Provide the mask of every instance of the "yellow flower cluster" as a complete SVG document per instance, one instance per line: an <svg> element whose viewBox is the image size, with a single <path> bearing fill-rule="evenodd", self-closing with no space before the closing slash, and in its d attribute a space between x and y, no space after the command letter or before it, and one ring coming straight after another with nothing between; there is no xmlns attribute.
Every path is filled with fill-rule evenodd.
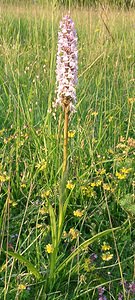
<svg viewBox="0 0 135 300"><path fill-rule="evenodd" d="M83 216L84 212L84 210L82 211L79 209L73 212L74 216L79 217L79 218Z"/></svg>
<svg viewBox="0 0 135 300"><path fill-rule="evenodd" d="M98 115L98 112L96 111L94 111L90 114L95 117Z"/></svg>
<svg viewBox="0 0 135 300"><path fill-rule="evenodd" d="M105 243L105 241L101 247L101 250L106 252L101 255L103 256L101 256L103 261L108 261L112 259L113 257L113 253L112 255L109 251L111 248L112 247L108 244Z"/></svg>
<svg viewBox="0 0 135 300"><path fill-rule="evenodd" d="M77 239L77 238L79 235L79 231L72 227L72 229L71 227L68 233L65 231L63 233L63 238L65 239L70 238L71 240L71 241L75 239Z"/></svg>
<svg viewBox="0 0 135 300"><path fill-rule="evenodd" d="M121 168L119 172L117 170L116 172L116 176L119 180L126 179L128 174L131 172L132 168L123 168L125 167Z"/></svg>
<svg viewBox="0 0 135 300"><path fill-rule="evenodd" d="M50 190L45 190L47 191L42 191L41 196L41 198L45 198L49 197L50 193Z"/></svg>
<svg viewBox="0 0 135 300"><path fill-rule="evenodd" d="M135 98L128 98L128 104L131 104L135 103Z"/></svg>
<svg viewBox="0 0 135 300"><path fill-rule="evenodd" d="M17 202L12 200L8 198L7 197L7 201L12 207L16 207L17 206Z"/></svg>
<svg viewBox="0 0 135 300"><path fill-rule="evenodd" d="M37 167L38 171L44 171L46 169L47 163L44 159L43 160L36 164L36 169Z"/></svg>
<svg viewBox="0 0 135 300"><path fill-rule="evenodd" d="M92 188L93 187L97 187L101 186L102 182L103 181L99 179L96 181L91 183Z"/></svg>
<svg viewBox="0 0 135 300"><path fill-rule="evenodd" d="M111 252L105 252L107 253L103 253L102 256L102 260L104 261L108 261L112 259L113 258L113 254L109 253Z"/></svg>
<svg viewBox="0 0 135 300"><path fill-rule="evenodd" d="M104 183L103 184L103 189L106 191L114 192L114 188L112 188L110 184Z"/></svg>
<svg viewBox="0 0 135 300"><path fill-rule="evenodd" d="M71 240L72 240L76 239L79 235L79 234L78 230L77 230L73 228L72 227L69 231L69 236L70 234Z"/></svg>
<svg viewBox="0 0 135 300"><path fill-rule="evenodd" d="M18 290L25 290L26 289L26 285L22 284L19 284L18 286Z"/></svg>
<svg viewBox="0 0 135 300"><path fill-rule="evenodd" d="M48 214L48 208L46 207L42 207L39 209L39 213L42 215Z"/></svg>
<svg viewBox="0 0 135 300"><path fill-rule="evenodd" d="M97 170L96 174L97 172L97 175L103 175L107 172L106 171L103 167L102 169Z"/></svg>
<svg viewBox="0 0 135 300"><path fill-rule="evenodd" d="M10 178L11 177L7 176L6 172L3 172L3 175L1 172L0 177L0 183L3 183L9 180Z"/></svg>
<svg viewBox="0 0 135 300"><path fill-rule="evenodd" d="M81 186L81 190L84 196L85 195L88 197L92 197L96 196L96 192L94 191L93 187L92 187L88 185L89 186Z"/></svg>

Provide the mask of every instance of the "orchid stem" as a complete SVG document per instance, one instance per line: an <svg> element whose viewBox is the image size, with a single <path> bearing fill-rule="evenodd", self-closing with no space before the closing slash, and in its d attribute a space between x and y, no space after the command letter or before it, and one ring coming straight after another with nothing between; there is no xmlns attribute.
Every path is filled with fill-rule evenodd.
<svg viewBox="0 0 135 300"><path fill-rule="evenodd" d="M65 117L64 122L64 142L63 157L63 174L64 174L67 168L67 161L68 145L68 129L69 113L69 109L68 105L65 105L64 108Z"/></svg>

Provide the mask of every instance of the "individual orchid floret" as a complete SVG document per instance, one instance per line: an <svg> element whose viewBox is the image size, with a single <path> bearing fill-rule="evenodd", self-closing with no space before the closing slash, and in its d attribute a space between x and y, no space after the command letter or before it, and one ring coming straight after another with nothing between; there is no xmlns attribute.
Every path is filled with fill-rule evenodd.
<svg viewBox="0 0 135 300"><path fill-rule="evenodd" d="M74 25L74 23L68 14L67 16L63 17L62 21L60 22L60 26L58 34L58 49L57 56L56 77L56 87L57 85L56 91L57 93L56 106L59 105L63 107L68 106L70 112L71 111L75 111L76 95L76 89L75 89L77 82L77 68L78 70L77 63L78 59L77 42L77 36L76 31Z"/></svg>

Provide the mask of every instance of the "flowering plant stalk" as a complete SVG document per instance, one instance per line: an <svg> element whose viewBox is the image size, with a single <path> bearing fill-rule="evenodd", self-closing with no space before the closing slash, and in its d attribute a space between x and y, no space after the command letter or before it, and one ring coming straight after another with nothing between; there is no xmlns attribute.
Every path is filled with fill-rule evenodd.
<svg viewBox="0 0 135 300"><path fill-rule="evenodd" d="M77 59L78 55L77 48L77 37L73 22L69 16L65 16L60 23L60 26L58 34L58 50L57 55L56 78L56 86L57 98L55 104L55 108L59 105L63 107L64 113L64 140L63 163L63 176L60 188L59 207L58 222L55 215L55 211L51 204L49 206L50 221L51 225L52 243L48 245L50 253L50 270L49 277L46 283L46 289L52 290L57 270L56 269L56 265L59 248L63 227L64 220L68 203L69 201L69 195L66 200L66 194L65 190L66 184L66 179L67 159L68 137L68 132L69 114L75 112L76 94L75 87L77 83Z"/></svg>
<svg viewBox="0 0 135 300"><path fill-rule="evenodd" d="M75 28L74 23L70 17L70 16L66 15L60 23L60 28L58 34L58 47L57 58L56 77L57 93L56 106L59 105L63 107L64 112L65 116L64 125L64 139L63 162L63 174L66 170L67 164L67 153L68 138L68 134L69 112L75 112L76 95L76 91L75 87L77 83L77 70L78 68L77 63L78 59L77 42L77 36Z"/></svg>

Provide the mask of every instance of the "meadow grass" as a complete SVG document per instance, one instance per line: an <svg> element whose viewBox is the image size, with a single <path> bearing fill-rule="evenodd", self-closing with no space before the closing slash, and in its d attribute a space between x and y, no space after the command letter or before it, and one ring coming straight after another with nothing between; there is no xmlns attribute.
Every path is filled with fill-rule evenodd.
<svg viewBox="0 0 135 300"><path fill-rule="evenodd" d="M65 178L61 181L62 171L63 143L63 113L59 108L56 112L51 106L55 99L55 76L57 45L57 35L60 18L66 13L66 9L54 5L50 6L48 1L48 6L31 5L27 6L7 5L1 4L0 9L0 147L0 215L1 238L0 299L14 300L21 299L46 299L50 300L63 299L98 299L98 287L104 286L107 299L118 299L118 294L123 293L123 299L135 299L128 285L135 280L134 243L135 232L134 227L135 204L134 193L134 169L135 141L134 136L135 102L134 85L135 81L134 66L135 34L134 11L113 10L108 7L96 9L72 8L71 16L74 20L78 36L79 64L76 113L70 118L69 128L68 165L68 171ZM108 250L103 250L103 244L108 245ZM112 228L118 228L115 232Z"/></svg>

